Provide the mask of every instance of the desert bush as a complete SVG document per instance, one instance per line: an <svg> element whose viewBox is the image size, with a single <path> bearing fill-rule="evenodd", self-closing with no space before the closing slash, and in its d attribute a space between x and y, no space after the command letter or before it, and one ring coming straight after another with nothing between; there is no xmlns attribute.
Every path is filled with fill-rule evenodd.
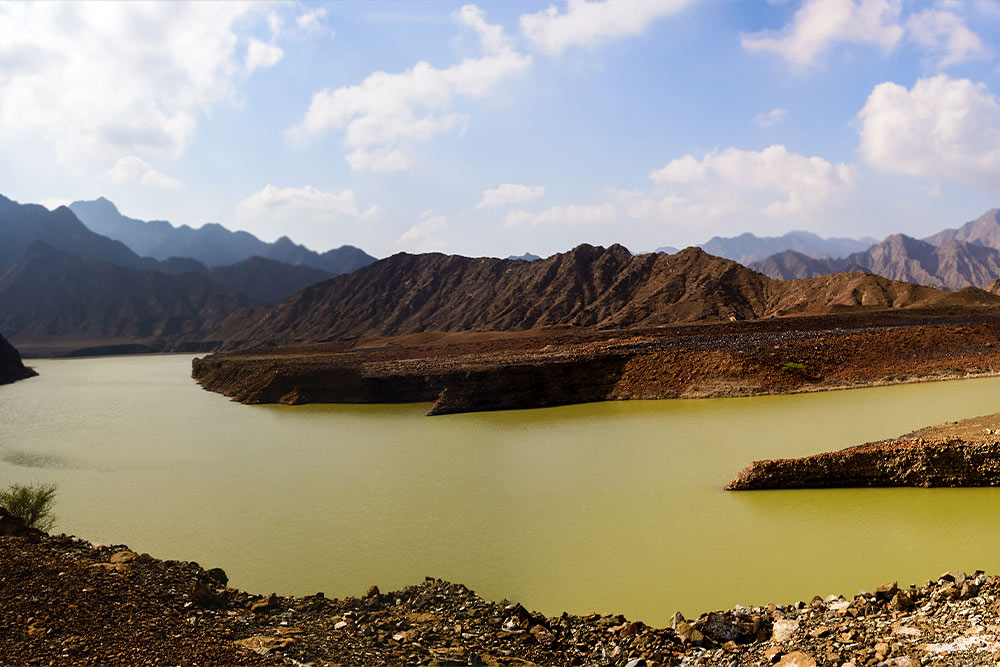
<svg viewBox="0 0 1000 667"><path fill-rule="evenodd" d="M792 362L787 362L781 367L784 372L798 372L804 369L804 363Z"/></svg>
<svg viewBox="0 0 1000 667"><path fill-rule="evenodd" d="M53 484L37 484L29 485L13 484L4 490L0 490L0 507L4 508L12 515L22 520L26 526L47 532L54 526L55 520L52 510L57 487Z"/></svg>

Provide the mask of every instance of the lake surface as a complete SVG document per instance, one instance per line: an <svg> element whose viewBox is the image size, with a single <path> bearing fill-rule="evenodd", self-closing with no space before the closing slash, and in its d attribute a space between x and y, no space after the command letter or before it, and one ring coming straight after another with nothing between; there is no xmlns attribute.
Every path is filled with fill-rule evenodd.
<svg viewBox="0 0 1000 667"><path fill-rule="evenodd" d="M372 583L387 591L434 576L466 584L487 598L517 600L549 614L612 611L662 626L677 609L688 615L739 604L786 603L832 593L850 595L892 579L915 584L951 569L1000 571L1000 489L903 489L725 492L722 487L751 459L807 455L900 434L924 425L1000 411L1000 377L779 397L617 402L522 411L424 417L428 405L310 406L244 406L203 390L191 379L189 356L148 356L69 360L30 360L41 376L0 388L0 487L13 482L56 482L58 530L103 543L123 543L140 552L226 569L233 585L257 593L361 595Z"/></svg>

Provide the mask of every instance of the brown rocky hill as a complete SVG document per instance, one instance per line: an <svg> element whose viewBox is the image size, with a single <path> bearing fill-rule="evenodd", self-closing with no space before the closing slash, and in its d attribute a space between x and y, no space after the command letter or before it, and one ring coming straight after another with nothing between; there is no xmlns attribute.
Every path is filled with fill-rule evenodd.
<svg viewBox="0 0 1000 667"><path fill-rule="evenodd" d="M36 375L35 371L25 367L18 352L4 337L0 336L0 384L5 384Z"/></svg>
<svg viewBox="0 0 1000 667"><path fill-rule="evenodd" d="M732 261L710 255L691 247L674 255L652 254L634 256L620 244L606 248L582 245L568 252L531 262L434 254L418 255L398 254L359 270L304 289L276 307L231 318L211 337L229 340L229 347L325 341L364 336L392 336L426 331L521 330L546 326L566 325L606 329L652 327L685 322L742 320L793 314L825 313L852 307L887 308L932 306L946 298L964 303L1000 304L1000 298L977 289L952 297L942 291L863 274L849 274L798 281L776 281Z"/></svg>
<svg viewBox="0 0 1000 667"><path fill-rule="evenodd" d="M838 259L814 259L792 251L781 253L749 266L773 278L785 280L817 276L859 269L891 279L953 290L968 286L985 287L1000 276L1000 250L975 243L952 239L939 246L900 234L896 234L862 252Z"/></svg>

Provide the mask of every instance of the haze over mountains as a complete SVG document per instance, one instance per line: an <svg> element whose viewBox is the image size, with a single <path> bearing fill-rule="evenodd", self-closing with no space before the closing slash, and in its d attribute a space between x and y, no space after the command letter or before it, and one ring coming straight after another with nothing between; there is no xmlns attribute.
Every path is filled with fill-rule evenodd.
<svg viewBox="0 0 1000 667"><path fill-rule="evenodd" d="M1000 276L1000 211L994 209L956 229L947 229L921 240L901 234L893 235L863 251L835 259L807 257L801 253L789 250L750 264L751 268L777 279L804 278L852 270L863 270L892 279L918 283L953 290L969 285L987 287Z"/></svg>
<svg viewBox="0 0 1000 667"><path fill-rule="evenodd" d="M771 255L790 250L814 258L838 258L864 250L878 242L869 236L861 239L839 238L823 238L807 231L793 231L779 237L758 237L750 233L745 233L735 237L714 237L707 242L698 245L707 253L736 261L746 266L753 262L764 260Z"/></svg>
<svg viewBox="0 0 1000 667"><path fill-rule="evenodd" d="M302 288L331 277L332 273L302 264L292 264L254 256L228 265L208 267L192 257L144 258L122 243L91 231L66 206L50 211L43 206L18 203L0 195L0 331L25 351L33 353L62 353L83 348L131 345L156 350L174 347L186 341L203 341L207 332L238 309L276 303ZM347 257L366 261L374 259L355 249L348 249ZM325 257L288 241L288 245L321 259Z"/></svg>
<svg viewBox="0 0 1000 667"><path fill-rule="evenodd" d="M1000 277L1000 216L995 210L959 228L946 230L922 241L899 234L838 259L822 255L867 242L822 238L804 232L763 239L747 234L729 239L715 238L703 245L744 257L790 243L817 256L787 249L753 266L772 276L812 279L781 282L694 247L673 254L653 253L634 255L620 245L603 248L586 245L541 260L529 254L507 259L401 253L379 261L352 247L319 254L285 239L269 245L249 234L210 224L200 230L127 218L107 199L72 204L94 227L122 237L116 240L92 231L67 206L51 211L36 205L22 205L0 196L0 332L28 354L59 354L82 350L209 350L222 345L271 344L468 329L517 330L550 325L610 328L651 327L684 322L759 318L791 314L824 313L852 307L887 308L950 304L1000 304L1000 298L978 289L951 294L911 283L957 289L967 285L987 286ZM315 265L347 267L365 265L335 277ZM126 239L158 257L142 256L120 239ZM855 273L816 277L856 269L885 277ZM190 250L198 258L169 255ZM271 254L273 258L244 254L258 251Z"/></svg>
<svg viewBox="0 0 1000 667"><path fill-rule="evenodd" d="M273 243L267 243L244 231L231 231L218 224L208 223L197 229L184 225L177 227L165 221L143 221L122 215L114 204L105 198L101 197L90 201L75 201L68 206L90 230L123 243L140 255L163 260L172 257L187 257L195 259L209 267L228 265L256 256L296 265L304 265L325 271L332 275L349 272L375 262L375 258L353 246L345 245L319 254L283 236Z"/></svg>

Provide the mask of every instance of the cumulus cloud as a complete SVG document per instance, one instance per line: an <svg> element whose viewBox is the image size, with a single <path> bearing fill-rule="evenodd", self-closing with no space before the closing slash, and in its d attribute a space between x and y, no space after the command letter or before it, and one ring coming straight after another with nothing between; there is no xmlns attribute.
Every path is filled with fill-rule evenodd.
<svg viewBox="0 0 1000 667"><path fill-rule="evenodd" d="M814 62L819 55L838 42L846 42L876 45L889 52L899 43L905 31L899 23L901 0L805 0L789 25L776 33L770 31L742 36L741 41L745 49L757 52L775 52L794 65L805 66Z"/></svg>
<svg viewBox="0 0 1000 667"><path fill-rule="evenodd" d="M269 68L273 66L282 59L284 54L281 48L272 44L266 43L251 37L248 47L244 67L245 71L249 73L257 69Z"/></svg>
<svg viewBox="0 0 1000 667"><path fill-rule="evenodd" d="M258 192L251 195L238 204L238 215L243 218L266 218L276 222L299 218L325 221L346 220L369 220L378 218L380 211L379 207L374 205L362 211L357 205L354 190L324 191L311 186L279 188L269 184Z"/></svg>
<svg viewBox="0 0 1000 667"><path fill-rule="evenodd" d="M952 12L935 9L926 9L909 17L906 25L912 38L929 52L937 68L942 69L968 60L985 58L990 55L990 51L983 43L979 36L967 27L961 17Z"/></svg>
<svg viewBox="0 0 1000 667"><path fill-rule="evenodd" d="M542 211L532 212L521 210L515 210L508 213L505 219L505 224L510 227L526 225L532 226L547 225L595 225L612 223L622 218L619 212L611 203L592 205L575 205L555 206Z"/></svg>
<svg viewBox="0 0 1000 667"><path fill-rule="evenodd" d="M164 188L175 188L181 185L178 181L159 172L144 160L136 156L126 156L118 160L108 172L108 176L117 183L136 184L149 187Z"/></svg>
<svg viewBox="0 0 1000 667"><path fill-rule="evenodd" d="M0 138L34 136L51 144L60 160L84 156L115 160L124 155L155 153L175 157L184 153L195 130L197 115L219 101L235 98L234 82L242 70L240 42L236 29L259 6L252 3L212 3L190 2L150 3L35 3L0 2Z"/></svg>
<svg viewBox="0 0 1000 667"><path fill-rule="evenodd" d="M528 186L520 184L503 184L496 188L484 190L481 201L477 204L477 208L481 208L511 204L518 204L533 201L544 195L545 186Z"/></svg>
<svg viewBox="0 0 1000 667"><path fill-rule="evenodd" d="M756 114L754 117L754 123L761 127L773 127L783 122L787 114L786 110L782 108L775 108L769 111Z"/></svg>
<svg viewBox="0 0 1000 667"><path fill-rule="evenodd" d="M477 31L488 54L480 58L470 58L445 69L438 69L423 61L403 73L374 72L359 84L315 93L301 123L290 130L291 137L304 141L332 130L343 130L345 143L351 151L345 157L352 168L358 171L387 172L409 169L411 162L410 153L413 145L464 125L466 117L452 110L457 97L483 98L502 82L527 70L531 66L532 58L516 52L506 46L501 34L485 23L479 10L474 7L458 11L459 20Z"/></svg>
<svg viewBox="0 0 1000 667"><path fill-rule="evenodd" d="M783 145L773 145L761 151L748 151L732 148L707 154L700 160L690 155L675 159L662 168L651 173L650 177L653 182L671 189L675 198L685 199L694 196L704 199L723 189L741 193L746 201L764 202L757 207L760 213L770 216L793 216L805 213L852 190L856 181L855 169L846 163L833 164L820 157L808 157L790 152Z"/></svg>
<svg viewBox="0 0 1000 667"><path fill-rule="evenodd" d="M660 17L679 12L690 4L691 0L568 0L565 13L560 13L556 5L550 5L546 10L520 16L521 33L540 50L553 55L558 54L573 46L592 47L611 38L641 34L649 24Z"/></svg>
<svg viewBox="0 0 1000 667"><path fill-rule="evenodd" d="M447 218L441 215L434 215L433 211L428 210L422 213L419 221L412 226L397 239L396 246L403 250L416 253L444 251L447 247L447 241L439 236L438 233L448 228L449 224Z"/></svg>
<svg viewBox="0 0 1000 667"><path fill-rule="evenodd" d="M858 116L861 122L860 135L860 151L867 163L883 171L916 175L996 189L1000 172L1000 104L982 83L975 83L967 79L955 79L942 74L929 78L919 79L910 90L892 81L876 85Z"/></svg>
<svg viewBox="0 0 1000 667"><path fill-rule="evenodd" d="M309 33L327 33L333 37L334 31L325 25L322 20L326 16L327 10L323 6L305 11L296 18L296 24L300 30Z"/></svg>

